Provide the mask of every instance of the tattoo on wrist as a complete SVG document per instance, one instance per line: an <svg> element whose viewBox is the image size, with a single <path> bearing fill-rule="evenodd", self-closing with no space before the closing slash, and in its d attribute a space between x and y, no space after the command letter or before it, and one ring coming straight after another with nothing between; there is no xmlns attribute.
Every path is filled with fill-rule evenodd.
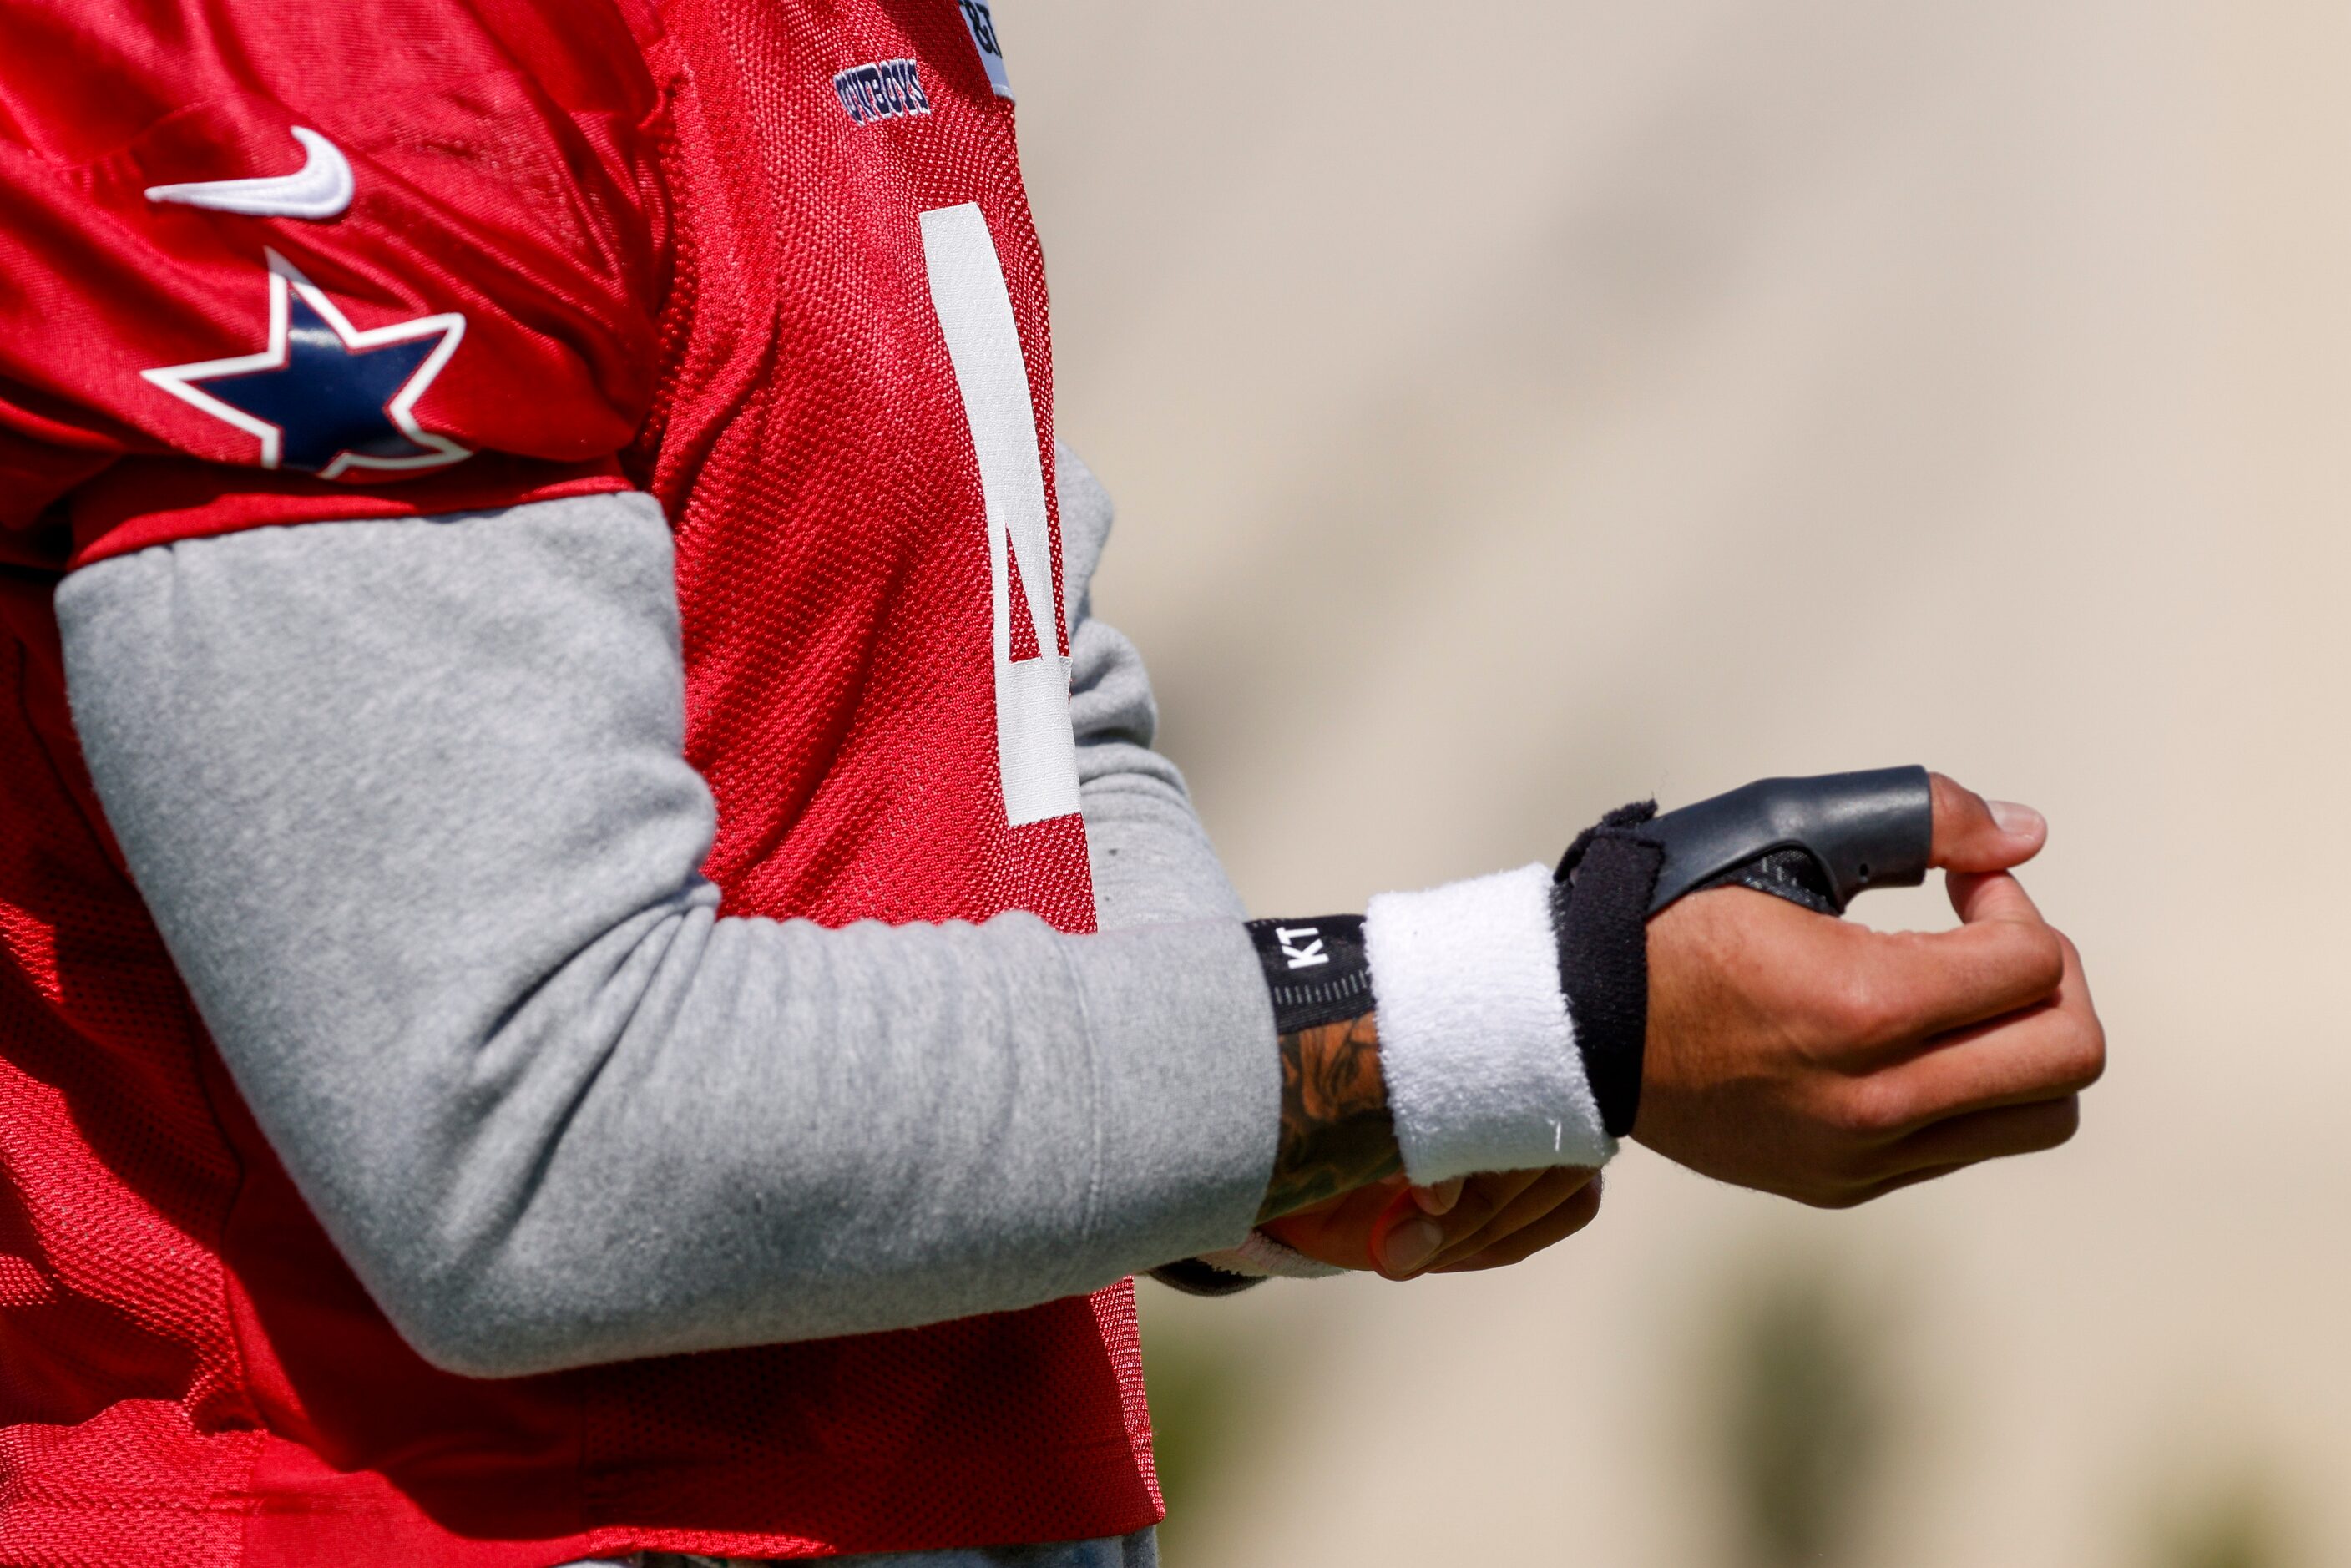
<svg viewBox="0 0 2351 1568"><path fill-rule="evenodd" d="M1365 1014L1288 1030L1279 1037L1282 1076L1281 1126L1273 1174L1258 1218L1260 1223L1331 1198L1393 1174L1402 1167L1380 1066L1375 1014Z"/></svg>

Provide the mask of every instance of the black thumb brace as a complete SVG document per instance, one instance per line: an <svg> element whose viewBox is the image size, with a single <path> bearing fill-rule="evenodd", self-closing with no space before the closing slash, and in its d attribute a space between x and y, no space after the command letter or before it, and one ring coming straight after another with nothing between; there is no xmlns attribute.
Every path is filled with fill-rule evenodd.
<svg viewBox="0 0 2351 1568"><path fill-rule="evenodd" d="M1931 785L1927 770L1916 767L1805 778L1764 779L1659 817L1651 800L1620 808L1578 836L1557 868L1552 903L1563 988L1580 1053L1606 1132L1620 1139L1630 1132L1637 1114L1645 1049L1647 994L1646 922L1688 893L1733 884L1745 885L1836 916L1867 887L1917 884L1929 868L1933 823Z"/></svg>

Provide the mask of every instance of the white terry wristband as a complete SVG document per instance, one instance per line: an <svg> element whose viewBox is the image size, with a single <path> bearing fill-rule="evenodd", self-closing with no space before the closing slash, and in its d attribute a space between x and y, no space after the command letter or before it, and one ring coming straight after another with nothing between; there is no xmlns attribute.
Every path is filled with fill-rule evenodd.
<svg viewBox="0 0 2351 1568"><path fill-rule="evenodd" d="M1381 1062L1395 1133L1409 1178L1420 1186L1481 1172L1604 1165L1616 1152L1589 1087L1561 987L1557 941L1551 912L1552 872L1537 864L1422 892L1376 895L1366 909L1364 937L1375 1000Z"/></svg>

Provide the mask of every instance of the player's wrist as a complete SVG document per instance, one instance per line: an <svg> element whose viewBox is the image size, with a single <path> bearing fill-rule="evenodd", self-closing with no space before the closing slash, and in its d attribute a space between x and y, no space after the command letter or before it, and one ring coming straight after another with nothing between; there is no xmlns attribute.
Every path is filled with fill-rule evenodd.
<svg viewBox="0 0 2351 1568"><path fill-rule="evenodd" d="M1364 915L1252 922L1283 1054L1283 1128L1261 1221L1331 1198L1399 1169L1422 1186L1477 1173L1604 1165L1614 1154L1616 1137L1593 1092L1595 1070L1629 1075L1637 1091L1644 977L1635 953L1631 977L1562 978L1562 959L1581 927L1561 912L1600 908L1597 891L1579 902L1560 895L1547 867L1535 865L1430 890L1380 894ZM1589 1053L1579 1044L1576 1002L1584 1001L1605 1052ZM1637 945L1646 884L1622 899ZM1617 1020L1630 1009L1629 1047Z"/></svg>
<svg viewBox="0 0 2351 1568"><path fill-rule="evenodd" d="M1393 1114L1406 1174L1423 1186L1473 1173L1604 1165L1615 1150L1593 1097L1562 986L1549 870L1535 865L1420 892L1381 894L1368 907L1366 934Z"/></svg>

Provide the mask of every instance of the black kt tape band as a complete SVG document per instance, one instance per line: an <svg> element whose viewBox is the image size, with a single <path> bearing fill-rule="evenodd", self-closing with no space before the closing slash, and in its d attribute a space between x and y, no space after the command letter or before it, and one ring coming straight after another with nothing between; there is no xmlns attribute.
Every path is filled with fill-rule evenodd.
<svg viewBox="0 0 2351 1568"><path fill-rule="evenodd" d="M1277 1033L1286 1035L1312 1027L1349 1019L1374 1009L1370 970L1364 943L1364 918L1359 915L1332 915L1309 919L1254 920L1247 926L1258 950L1276 1017Z"/></svg>
<svg viewBox="0 0 2351 1568"><path fill-rule="evenodd" d="M1932 834L1932 789L1925 768L1906 768L1796 779L1764 779L1659 817L1652 801L1623 807L1578 837L1559 865L1552 899L1563 988L1586 1071L1606 1132L1620 1138L1629 1134L1637 1114L1646 1039L1647 989L1646 922L1689 893L1736 883L1782 897L1825 915L1841 915L1855 895L1871 887L1917 885L1928 870Z"/></svg>
<svg viewBox="0 0 2351 1568"><path fill-rule="evenodd" d="M1257 947L1275 1016L1277 1034L1290 1035L1310 1028L1354 1019L1373 1010L1374 1004L1361 915L1332 915L1307 919L1263 919L1248 922L1248 930ZM1186 1293L1214 1297L1234 1293L1262 1282L1258 1276L1231 1273L1195 1258L1161 1266L1150 1271L1159 1281Z"/></svg>

